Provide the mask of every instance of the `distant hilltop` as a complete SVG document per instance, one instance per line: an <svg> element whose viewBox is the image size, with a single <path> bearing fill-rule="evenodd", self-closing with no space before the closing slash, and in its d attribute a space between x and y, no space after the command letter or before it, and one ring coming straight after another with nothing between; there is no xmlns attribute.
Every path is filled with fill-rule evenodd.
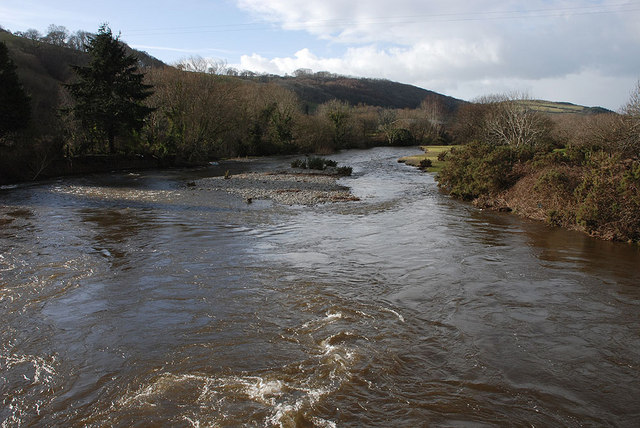
<svg viewBox="0 0 640 428"><path fill-rule="evenodd" d="M298 74L294 76L257 76L253 79L271 82L294 91L303 102L313 105L318 105L334 99L346 102L354 106L361 104L386 108L401 109L417 109L425 99L437 100L445 109L449 113L454 113L465 101L411 85L382 79L347 77L326 72Z"/></svg>
<svg viewBox="0 0 640 428"><path fill-rule="evenodd" d="M590 114L613 113L611 110L601 107L587 107L566 102L556 102L541 100L528 100L519 102L524 103L531 109L539 112L553 114Z"/></svg>
<svg viewBox="0 0 640 428"><path fill-rule="evenodd" d="M400 83L382 79L349 77L323 71L315 73L309 70L304 72L296 71L293 76L261 75L249 72L244 72L239 74L242 78L263 82L273 83L294 91L303 102L311 106L315 106L334 99L346 102L354 106L361 104L394 109L413 109L419 107L424 100L436 101L445 108L445 113L454 114L460 106L471 102L466 101L408 84ZM536 111L551 114L589 114L612 113L612 111L602 107L588 107L565 102L558 102L543 100L526 100L528 107Z"/></svg>

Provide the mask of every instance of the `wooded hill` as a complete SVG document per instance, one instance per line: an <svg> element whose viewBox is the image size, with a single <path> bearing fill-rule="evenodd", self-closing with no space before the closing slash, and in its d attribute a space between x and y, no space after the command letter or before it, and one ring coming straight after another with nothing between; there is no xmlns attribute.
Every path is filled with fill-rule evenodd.
<svg viewBox="0 0 640 428"><path fill-rule="evenodd" d="M304 108L313 111L320 105L334 99L345 102L353 106L363 105L394 109L417 109L425 99L436 100L447 116L453 115L466 101L414 86L383 79L361 78L342 76L327 72L297 72L295 76L251 75L239 78L261 83L272 83L295 92ZM67 82L73 77L69 64L82 65L86 62L86 54L81 51L66 47L54 45L17 36L5 31L0 30L0 42L5 42L16 65L20 76L26 89L36 102L35 108L41 107L45 109L56 101L58 94L58 85L62 82ZM595 114L609 111L601 107L586 107L568 103L537 100L528 101L530 109L547 113ZM133 53L139 60L142 68L153 68L166 67L166 64L145 52L133 49L127 46L128 53Z"/></svg>
<svg viewBox="0 0 640 428"><path fill-rule="evenodd" d="M253 79L265 82L271 82L290 90L294 91L301 101L312 109L316 106L334 99L346 102L354 106L362 104L372 106L395 109L417 109L425 99L437 100L439 104L443 106L447 114L453 114L464 101L411 85L380 79L346 77L325 72L306 73L295 76L260 76Z"/></svg>
<svg viewBox="0 0 640 428"><path fill-rule="evenodd" d="M292 76L257 75L240 78L261 83L273 83L293 91L305 105L313 111L319 105L334 99L346 102L353 106L364 105L396 109L415 109L429 96L441 101L449 113L454 113L463 101L414 86L381 79L356 78L335 75L323 72ZM56 85L70 80L73 74L69 65L85 65L87 55L82 51L17 36L5 31L0 31L0 42L6 43L12 57L18 68L18 72L28 92L37 99L55 99L57 90ZM143 68L151 68L166 67L166 64L145 52L136 50L127 46L127 50L138 58Z"/></svg>
<svg viewBox="0 0 640 428"><path fill-rule="evenodd" d="M65 86L78 78L73 66L85 67L89 62L88 43L94 36L81 30L71 35L63 27L51 26L49 34L41 36L35 30L17 34L0 31L0 42L7 46L10 64L4 65L15 71L31 102L31 121L25 129L0 136L0 181L24 180L61 173L52 164L73 161L76 170L79 157L100 156L159 159L166 163L192 164L223 157L302 153L326 153L347 148L363 148L375 145L417 145L463 143L483 137L479 127L486 104L468 102L410 85L379 79L345 77L326 72L296 71L294 76L259 75L220 68L214 73L169 66L143 52L133 50L119 41L127 53L133 53L138 60L138 67L150 89L150 96L143 101L151 114L140 120L144 127L109 139L102 135L105 131L80 121L70 113L77 101ZM554 116L581 116L602 111L563 103L522 100L527 104L525 109L546 113L571 113ZM107 100L94 100L106 114L114 111ZM488 98L489 103L495 103L497 99Z"/></svg>
<svg viewBox="0 0 640 428"><path fill-rule="evenodd" d="M24 87L26 93L31 97L32 115L34 119L33 126L43 130L49 129L53 122L57 121L61 99L64 95L61 89L61 85L70 82L74 75L70 65L85 65L88 57L85 52L65 46L61 46L17 36L0 29L0 43L4 41L9 51L9 55L17 67L17 73ZM127 46L127 51L135 55L143 68L160 67L167 66L163 62L142 51L135 50Z"/></svg>

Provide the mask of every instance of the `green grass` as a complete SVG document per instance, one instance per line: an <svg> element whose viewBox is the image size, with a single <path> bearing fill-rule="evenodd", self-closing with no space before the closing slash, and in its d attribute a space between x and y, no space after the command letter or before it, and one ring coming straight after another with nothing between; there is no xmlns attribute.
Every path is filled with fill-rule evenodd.
<svg viewBox="0 0 640 428"><path fill-rule="evenodd" d="M520 101L526 105L533 110L548 113L580 113L584 111L586 107L565 103L557 103L548 101L536 100L529 100L525 101Z"/></svg>
<svg viewBox="0 0 640 428"><path fill-rule="evenodd" d="M403 163L416 167L419 167L422 160L427 159L431 160L432 166L426 169L427 172L439 172L447 161L439 161L438 156L440 153L448 151L452 148L460 146L420 146L425 152L424 154L402 157L397 161Z"/></svg>
<svg viewBox="0 0 640 428"><path fill-rule="evenodd" d="M564 102L557 102L541 100L521 100L520 103L535 111L550 114L582 114L605 113L609 111L600 107L587 107Z"/></svg>

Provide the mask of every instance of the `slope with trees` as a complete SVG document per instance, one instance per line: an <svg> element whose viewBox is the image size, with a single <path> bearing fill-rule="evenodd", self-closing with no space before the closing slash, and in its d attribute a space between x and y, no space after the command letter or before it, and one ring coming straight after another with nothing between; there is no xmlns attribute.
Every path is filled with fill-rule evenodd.
<svg viewBox="0 0 640 428"><path fill-rule="evenodd" d="M102 25L96 35L89 37L86 47L90 60L87 66L72 66L77 76L76 81L65 85L75 103L68 110L80 126L75 129L79 135L75 136L74 140L80 140L80 151L91 149L100 151L106 142L105 151L110 154L116 154L116 137L122 139L121 145L137 146L140 132L144 125L144 120L154 109L144 104L145 100L152 95L151 85L143 83L144 75L139 71L137 57L127 54L123 46L106 25ZM76 146L70 148L75 151Z"/></svg>
<svg viewBox="0 0 640 428"><path fill-rule="evenodd" d="M24 128L28 125L31 115L30 100L24 90L23 86L16 73L16 66L9 56L7 47L4 42L0 42L0 139L4 139L10 133L18 131Z"/></svg>
<svg viewBox="0 0 640 428"><path fill-rule="evenodd" d="M271 82L293 91L312 109L316 106L335 99L348 103L355 106L361 104L392 109L416 109L427 98L437 98L447 114L453 114L464 101L411 85L394 82L383 79L355 78L324 72L313 73L309 71L305 73L298 72L293 76L260 76L252 78Z"/></svg>

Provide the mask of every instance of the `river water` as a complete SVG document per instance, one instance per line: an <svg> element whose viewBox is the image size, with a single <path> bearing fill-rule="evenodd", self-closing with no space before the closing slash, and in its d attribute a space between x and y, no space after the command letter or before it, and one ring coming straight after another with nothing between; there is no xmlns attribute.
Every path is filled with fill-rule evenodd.
<svg viewBox="0 0 640 428"><path fill-rule="evenodd" d="M271 169L287 165L287 158L231 163L199 170L107 174L0 189L0 386L2 427L27 426L355 426L640 426L640 249L626 244L605 242L504 214L484 212L441 194L432 176L395 162L413 149L380 149L344 152L330 157L354 168L354 176L340 180L362 200L311 207L287 207L260 200L248 205L238 197L186 185L199 177L238 171Z"/></svg>

